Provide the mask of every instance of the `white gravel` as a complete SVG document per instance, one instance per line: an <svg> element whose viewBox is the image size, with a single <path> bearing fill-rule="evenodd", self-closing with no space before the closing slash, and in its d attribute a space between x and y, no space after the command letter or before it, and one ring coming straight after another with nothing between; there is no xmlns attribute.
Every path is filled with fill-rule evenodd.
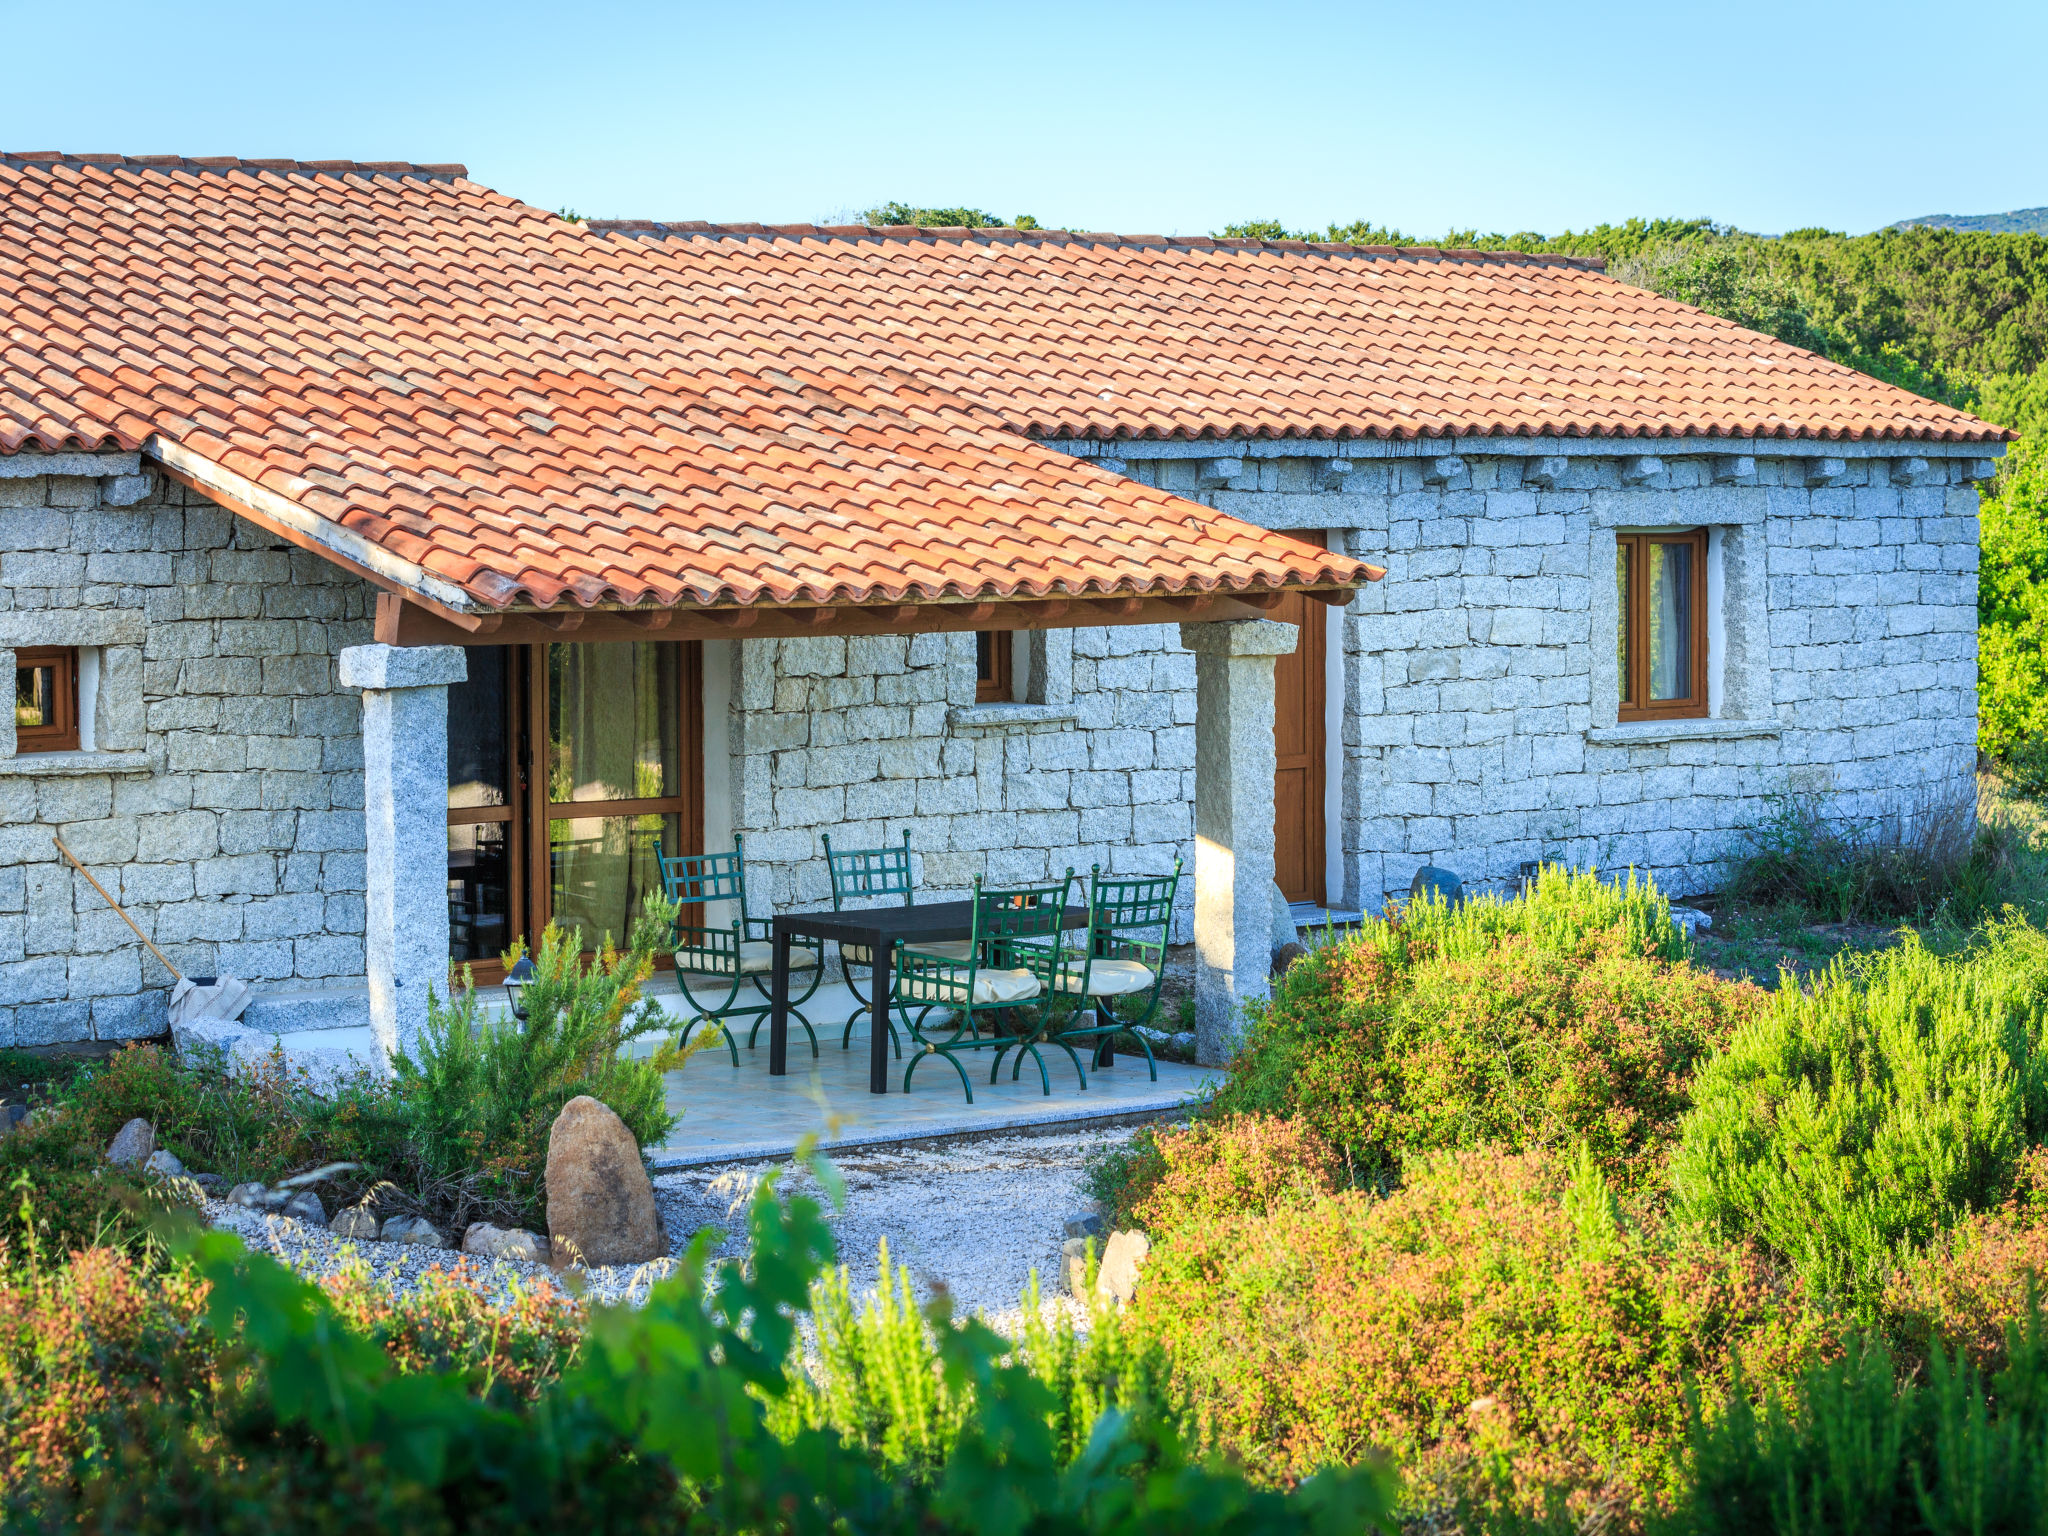
<svg viewBox="0 0 2048 1536"><path fill-rule="evenodd" d="M834 1210L807 1171L796 1168L784 1177L782 1191L821 1199L857 1299L874 1290L879 1244L886 1238L892 1263L908 1267L920 1299L944 1284L962 1313L983 1312L999 1330L1015 1326L1025 1285L1035 1269L1048 1306L1056 1306L1063 1218L1084 1206L1080 1182L1087 1155L1132 1133L1124 1127L1080 1133L958 1141L926 1148L846 1152L831 1158L847 1186L844 1209ZM402 1290L431 1270L464 1266L475 1283L501 1296L514 1286L565 1284L545 1265L472 1259L455 1251L334 1238L325 1228L208 1199L208 1221L315 1278L359 1262L375 1278ZM716 1252L730 1258L742 1252L746 1204L759 1180L781 1163L764 1161L662 1173L653 1183L674 1253L681 1253L697 1231L709 1225L726 1235ZM596 1301L636 1300L671 1269L671 1261L589 1272L579 1288Z"/></svg>

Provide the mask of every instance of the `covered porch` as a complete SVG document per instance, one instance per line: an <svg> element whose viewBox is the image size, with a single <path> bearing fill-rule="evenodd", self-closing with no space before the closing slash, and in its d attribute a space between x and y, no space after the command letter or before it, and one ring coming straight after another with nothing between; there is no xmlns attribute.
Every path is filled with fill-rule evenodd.
<svg viewBox="0 0 2048 1536"><path fill-rule="evenodd" d="M675 640L812 638L825 635L1045 634L1082 627L1172 623L1194 666L1192 848L1184 851L1192 892L1192 936L1198 1057L1212 1066L1226 1059L1244 1002L1265 995L1272 928L1274 792L1273 676L1276 658L1294 649L1298 630L1264 617L1274 594L1255 592L1209 597L756 610L744 615L594 613L573 624L559 616L515 615L467 629L396 598L379 603L377 643L343 652L342 677L363 695L370 1046L379 1055L410 1039L426 1021L425 985L439 986L457 946L451 920L453 803L433 787L452 784L449 754L466 751L460 713L451 727L450 689L460 689L479 645L643 646L650 631ZM871 1032L861 1020L851 1050L841 1050L838 1026L855 1006L849 993L844 1007L812 1013L830 1021L815 1068L801 1032L792 1037L787 1076L772 1073L768 1030L734 1070L723 1050L697 1056L673 1086L686 1128L726 1148L785 1143L838 1117L856 1142L953 1133L975 1126L1162 1112L1183 1101L1203 1075L1198 1069L1162 1061L1156 1085L1142 1062L1091 1074L1088 1090L1056 1077L1048 1098L1028 1067L1023 1080L977 1091L970 1107L950 1077L921 1080L909 1096L870 1068ZM755 900L751 916L822 908L821 892L783 889L771 906ZM882 818L921 849L948 846L913 815ZM960 895L957 857L914 898L921 903ZM745 699L702 702L708 716L726 711L742 732L749 717ZM1341 603L1352 589L1334 586L1311 594ZM755 826L748 847L786 835ZM656 983L680 1006L672 974ZM829 829L842 847L852 827ZM862 1112L847 1107L857 1084ZM1088 863L1077 849L1064 862Z"/></svg>

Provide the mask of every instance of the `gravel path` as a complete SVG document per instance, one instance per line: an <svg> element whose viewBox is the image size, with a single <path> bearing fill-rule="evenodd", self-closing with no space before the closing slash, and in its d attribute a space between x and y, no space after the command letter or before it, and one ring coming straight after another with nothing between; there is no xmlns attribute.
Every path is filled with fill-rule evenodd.
<svg viewBox="0 0 2048 1536"><path fill-rule="evenodd" d="M1131 1135L1128 1129L962 1141L927 1148L847 1152L832 1157L848 1188L844 1209L826 1212L857 1299L874 1290L879 1244L886 1239L893 1264L907 1266L920 1299L943 1283L962 1312L982 1311L998 1329L1015 1325L1027 1278L1036 1269L1048 1305L1054 1307L1063 1218L1084 1204L1080 1181L1088 1154ZM403 1290L429 1270L465 1265L474 1282L501 1296L514 1286L563 1285L548 1267L506 1260L480 1261L451 1251L377 1242L350 1242L295 1220L208 1200L207 1219L309 1275L322 1276L350 1263L365 1264L372 1277ZM717 1252L728 1258L742 1252L745 1206L759 1180L779 1164L765 1161L663 1173L653 1183L674 1253L707 1225L726 1234ZM584 1292L599 1301L635 1300L668 1271L668 1262L590 1272ZM798 1169L784 1178L783 1191L822 1197L808 1172Z"/></svg>

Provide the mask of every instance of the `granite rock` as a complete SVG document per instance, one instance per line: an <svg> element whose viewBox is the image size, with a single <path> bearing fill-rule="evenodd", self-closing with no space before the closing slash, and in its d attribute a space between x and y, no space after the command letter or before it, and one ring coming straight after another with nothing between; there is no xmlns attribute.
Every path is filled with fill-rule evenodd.
<svg viewBox="0 0 2048 1536"><path fill-rule="evenodd" d="M138 1166L146 1164L155 1150L155 1132L150 1122L138 1117L127 1122L114 1137L106 1153L107 1161L118 1166Z"/></svg>
<svg viewBox="0 0 2048 1536"><path fill-rule="evenodd" d="M1112 1233L1103 1251L1097 1277L1098 1294L1111 1297L1120 1303L1128 1303L1134 1295L1142 1268L1149 1254L1149 1239L1142 1231L1129 1230Z"/></svg>
<svg viewBox="0 0 2048 1536"><path fill-rule="evenodd" d="M451 1246L446 1235L424 1218L413 1216L394 1216L384 1221L380 1233L381 1241L444 1249Z"/></svg>
<svg viewBox="0 0 2048 1536"><path fill-rule="evenodd" d="M632 1134L612 1110L590 1096L577 1096L564 1107L551 1127L546 1172L547 1210L553 1262L558 1266L572 1263L590 1267L644 1263L667 1255L668 1243L645 1164Z"/></svg>
<svg viewBox="0 0 2048 1536"><path fill-rule="evenodd" d="M341 1239L374 1241L378 1239L380 1228L378 1218L366 1207L358 1206L344 1209L337 1214L329 1225L330 1233Z"/></svg>
<svg viewBox="0 0 2048 1536"><path fill-rule="evenodd" d="M478 1222L468 1227L461 1246L464 1253L483 1258L516 1260L537 1263L547 1263L552 1253L549 1240L529 1231L518 1229L505 1229L490 1223Z"/></svg>

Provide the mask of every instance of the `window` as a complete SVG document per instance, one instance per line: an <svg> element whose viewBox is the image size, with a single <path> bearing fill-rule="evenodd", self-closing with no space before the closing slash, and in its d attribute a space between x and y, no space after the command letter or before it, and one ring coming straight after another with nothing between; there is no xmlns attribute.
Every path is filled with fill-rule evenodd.
<svg viewBox="0 0 2048 1536"><path fill-rule="evenodd" d="M1616 571L1618 605L1617 664L1620 697L1618 716L1621 721L1703 717L1708 713L1707 653L1707 532L1700 531L1617 534Z"/></svg>
<svg viewBox="0 0 2048 1536"><path fill-rule="evenodd" d="M15 717L17 753L72 751L80 749L78 698L78 652L70 648L30 648L16 651L16 694Z"/></svg>
<svg viewBox="0 0 2048 1536"><path fill-rule="evenodd" d="M1013 664L1014 636L1009 631L980 631L975 634L977 663L976 703L1011 702L1013 697Z"/></svg>

